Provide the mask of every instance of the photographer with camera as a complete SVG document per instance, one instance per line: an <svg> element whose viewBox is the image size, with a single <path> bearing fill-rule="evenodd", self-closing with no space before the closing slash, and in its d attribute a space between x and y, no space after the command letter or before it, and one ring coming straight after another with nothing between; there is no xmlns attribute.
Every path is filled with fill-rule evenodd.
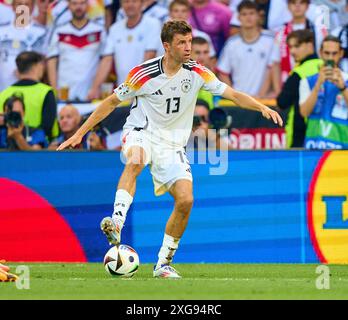
<svg viewBox="0 0 348 320"><path fill-rule="evenodd" d="M310 149L337 149L348 148L348 74L343 72L338 66L340 61L344 57L344 52L339 38L332 36L327 36L323 41L320 52L321 57L324 61L324 65L320 70L320 72L312 76L302 79L300 83L300 112L303 117L308 117L306 134L305 139L305 148Z"/></svg>
<svg viewBox="0 0 348 320"><path fill-rule="evenodd" d="M5 112L0 117L0 149L17 150L39 150L47 147L48 144L43 130L39 128L33 128L24 124L25 108L23 98L19 96L13 95L6 100L3 107Z"/></svg>
<svg viewBox="0 0 348 320"><path fill-rule="evenodd" d="M197 99L193 121L193 131L190 139L188 145L190 147L193 149L204 150L208 149L227 150L231 149L229 142L228 135L223 135L223 131L220 129L227 129L231 124L231 117L226 114L222 109L216 108L210 111L208 103L204 100Z"/></svg>

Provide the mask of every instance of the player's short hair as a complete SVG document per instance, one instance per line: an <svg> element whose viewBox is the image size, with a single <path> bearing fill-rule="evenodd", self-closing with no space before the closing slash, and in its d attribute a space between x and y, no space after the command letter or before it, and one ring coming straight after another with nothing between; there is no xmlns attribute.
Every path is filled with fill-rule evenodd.
<svg viewBox="0 0 348 320"><path fill-rule="evenodd" d="M174 0L170 3L169 7L169 11L172 11L175 5L181 5L187 7L189 10L191 7L191 6L188 0Z"/></svg>
<svg viewBox="0 0 348 320"><path fill-rule="evenodd" d="M33 51L24 51L17 56L15 61L16 63L17 69L19 73L25 73L29 71L33 66L44 61L45 57L41 54Z"/></svg>
<svg viewBox="0 0 348 320"><path fill-rule="evenodd" d="M290 33L287 37L287 44L289 44L289 41L292 39L296 39L298 44L300 45L304 43L312 43L314 46L315 40L314 35L312 31L306 29L304 30L297 30Z"/></svg>
<svg viewBox="0 0 348 320"><path fill-rule="evenodd" d="M333 42L338 44L341 51L342 49L343 51L342 42L338 37L331 35L327 35L329 36L326 36L323 40L321 44L321 49L322 51L325 42Z"/></svg>
<svg viewBox="0 0 348 320"><path fill-rule="evenodd" d="M209 43L205 38L201 37L193 37L192 41L192 45L201 45L208 44L209 46Z"/></svg>
<svg viewBox="0 0 348 320"><path fill-rule="evenodd" d="M257 3L250 0L244 0L238 5L237 10L239 14L243 9L253 9L259 12L259 7Z"/></svg>
<svg viewBox="0 0 348 320"><path fill-rule="evenodd" d="M161 37L162 43L167 42L167 43L171 43L176 33L177 34L185 35L191 33L192 33L192 27L185 21L168 21L163 25L161 33Z"/></svg>

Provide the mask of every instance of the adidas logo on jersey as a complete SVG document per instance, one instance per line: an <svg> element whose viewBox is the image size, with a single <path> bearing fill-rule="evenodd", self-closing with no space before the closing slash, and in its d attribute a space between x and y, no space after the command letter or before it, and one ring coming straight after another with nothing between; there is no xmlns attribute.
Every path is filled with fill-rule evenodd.
<svg viewBox="0 0 348 320"><path fill-rule="evenodd" d="M163 95L162 91L160 90L155 91L157 92L152 93L152 95Z"/></svg>

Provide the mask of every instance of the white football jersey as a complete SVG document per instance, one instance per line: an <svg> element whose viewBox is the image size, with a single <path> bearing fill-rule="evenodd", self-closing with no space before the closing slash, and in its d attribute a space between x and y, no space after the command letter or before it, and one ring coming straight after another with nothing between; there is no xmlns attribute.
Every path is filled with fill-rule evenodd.
<svg viewBox="0 0 348 320"><path fill-rule="evenodd" d="M58 89L65 86L69 87L69 100L86 100L88 92L92 84L96 74L100 58L106 42L106 35L103 26L90 20L85 26L79 29L69 22L57 28L52 37L49 48L48 58L58 57Z"/></svg>
<svg viewBox="0 0 348 320"><path fill-rule="evenodd" d="M198 93L202 88L216 95L222 95L228 85L218 80L212 72L203 66L192 60L183 64L182 68L172 77L168 77L163 70L163 56L150 60L132 69L125 82L115 89L115 93L121 101L134 99L132 105L130 113L124 126L124 130L128 131L136 128L141 129L145 129L158 138L163 140L170 145L182 147L186 145L192 130L193 116Z"/></svg>
<svg viewBox="0 0 348 320"><path fill-rule="evenodd" d="M117 83L120 84L125 80L130 69L135 65L141 64L144 60L145 51L157 51L160 45L160 41L161 27L160 22L156 19L145 16L142 16L141 20L137 25L132 28L128 28L126 19L117 22L111 26L107 39L107 43L102 56L114 55L116 74L117 72Z"/></svg>
<svg viewBox="0 0 348 320"><path fill-rule="evenodd" d="M258 39L251 43L246 43L240 35L236 35L230 38L226 43L218 60L217 69L221 72L227 75L231 75L234 88L239 91L242 91L250 95L257 95L262 87L267 69L270 64L272 47L274 39L271 33L267 31L263 31Z"/></svg>
<svg viewBox="0 0 348 320"><path fill-rule="evenodd" d="M46 48L46 28L43 27L35 23L31 23L23 28L17 28L13 23L10 23L0 26L0 91L17 81L15 74L16 68L15 58L23 51L34 51L45 54Z"/></svg>

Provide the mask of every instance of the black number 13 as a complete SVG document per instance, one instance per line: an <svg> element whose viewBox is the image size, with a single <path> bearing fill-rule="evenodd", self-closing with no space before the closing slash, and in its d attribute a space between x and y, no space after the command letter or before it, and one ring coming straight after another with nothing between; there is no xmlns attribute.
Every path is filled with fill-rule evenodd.
<svg viewBox="0 0 348 320"><path fill-rule="evenodd" d="M167 114L174 113L175 113L179 112L180 106L180 97L175 97L171 99L171 98L166 99L167 105ZM171 103L172 99L174 103L174 108L171 107L172 101Z"/></svg>

